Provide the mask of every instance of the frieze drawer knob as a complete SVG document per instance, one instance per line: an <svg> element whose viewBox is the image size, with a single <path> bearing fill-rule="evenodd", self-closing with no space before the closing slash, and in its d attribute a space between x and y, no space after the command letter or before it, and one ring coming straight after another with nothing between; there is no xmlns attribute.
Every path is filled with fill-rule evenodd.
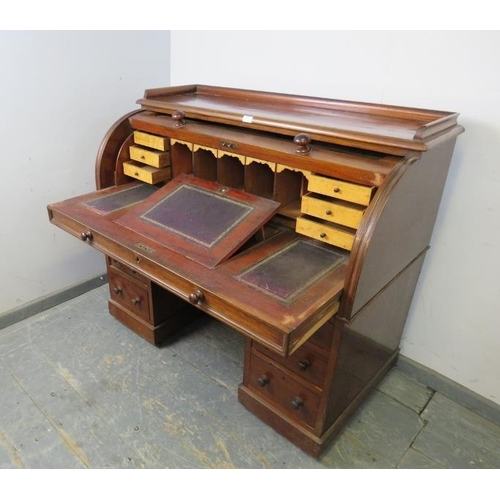
<svg viewBox="0 0 500 500"><path fill-rule="evenodd" d="M296 410L300 410L304 405L304 401L298 396L294 398L291 403L292 408Z"/></svg>
<svg viewBox="0 0 500 500"><path fill-rule="evenodd" d="M82 241L90 241L93 239L93 235L90 231L86 231L81 233L80 237Z"/></svg>
<svg viewBox="0 0 500 500"><path fill-rule="evenodd" d="M132 299L132 301L133 305L138 306L141 304L141 299L138 297L136 297Z"/></svg>
<svg viewBox="0 0 500 500"><path fill-rule="evenodd" d="M205 300L204 293L200 290L196 290L196 291L190 294L188 298L190 303L194 305L196 305Z"/></svg>
<svg viewBox="0 0 500 500"><path fill-rule="evenodd" d="M118 294L122 294L123 290L122 287L118 286L115 286L113 289L115 294L120 295Z"/></svg>
<svg viewBox="0 0 500 500"><path fill-rule="evenodd" d="M264 387L270 383L270 382L269 378L265 375L263 375L258 378L257 382L259 386Z"/></svg>

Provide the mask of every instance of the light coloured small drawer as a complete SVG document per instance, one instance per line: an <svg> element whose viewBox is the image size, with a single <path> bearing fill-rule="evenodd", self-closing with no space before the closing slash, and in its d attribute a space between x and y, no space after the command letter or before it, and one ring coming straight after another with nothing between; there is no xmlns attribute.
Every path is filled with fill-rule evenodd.
<svg viewBox="0 0 500 500"><path fill-rule="evenodd" d="M130 146L129 150L130 154L130 158L132 159L156 168L160 168L168 166L170 162L169 152L161 152L153 151L143 148L136 146Z"/></svg>
<svg viewBox="0 0 500 500"><path fill-rule="evenodd" d="M369 205L374 187L363 186L342 181L332 178L325 177L318 175L311 175L309 178L308 189L313 192L366 206Z"/></svg>
<svg viewBox="0 0 500 500"><path fill-rule="evenodd" d="M154 149L162 151L169 151L169 139L164 137L153 135L146 133L138 131L134 131L134 140L135 144L145 146Z"/></svg>
<svg viewBox="0 0 500 500"><path fill-rule="evenodd" d="M364 212L364 207L339 200L335 202L330 198L319 195L308 194L302 197L301 206L302 213L317 217L325 220L331 222L357 229L362 219Z"/></svg>
<svg viewBox="0 0 500 500"><path fill-rule="evenodd" d="M355 236L355 230L346 227L309 218L306 216L297 217L296 226L296 232L313 238L318 240L350 251L352 248Z"/></svg>
<svg viewBox="0 0 500 500"><path fill-rule="evenodd" d="M128 162L124 162L123 165L124 174L147 183L150 184L154 184L171 179L171 171L170 167L160 169L142 165L132 161Z"/></svg>

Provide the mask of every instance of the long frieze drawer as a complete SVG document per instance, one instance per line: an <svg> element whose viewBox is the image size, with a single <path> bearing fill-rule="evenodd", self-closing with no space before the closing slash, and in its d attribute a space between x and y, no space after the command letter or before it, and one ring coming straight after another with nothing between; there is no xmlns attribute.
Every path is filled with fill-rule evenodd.
<svg viewBox="0 0 500 500"><path fill-rule="evenodd" d="M315 220L306 216L297 217L296 226L296 232L313 238L318 240L347 250L351 250L354 242L355 232L353 229L335 224Z"/></svg>
<svg viewBox="0 0 500 500"><path fill-rule="evenodd" d="M313 192L366 206L368 206L370 202L374 188L374 187L363 186L342 181L332 178L316 175L309 176L308 189Z"/></svg>
<svg viewBox="0 0 500 500"><path fill-rule="evenodd" d="M161 152L153 151L143 148L136 146L130 146L129 151L131 160L135 160L153 167L158 168L169 166L170 162L169 152Z"/></svg>
<svg viewBox="0 0 500 500"><path fill-rule="evenodd" d="M124 174L147 183L150 184L154 184L171 179L171 171L170 167L160 169L152 167L142 165L132 161L124 162L123 165Z"/></svg>
<svg viewBox="0 0 500 500"><path fill-rule="evenodd" d="M156 150L165 151L169 151L169 139L164 137L153 135L146 133L138 131L134 131L134 140L135 144L142 145Z"/></svg>
<svg viewBox="0 0 500 500"><path fill-rule="evenodd" d="M110 267L108 273L110 293L111 299L145 320L150 320L150 309L148 289L142 283L136 282L131 279L123 273L114 268Z"/></svg>
<svg viewBox="0 0 500 500"><path fill-rule="evenodd" d="M324 196L316 195L310 193L302 197L301 206L302 213L317 217L325 220L331 222L357 229L360 223L364 213L364 207L359 205L352 204L341 200L336 201Z"/></svg>
<svg viewBox="0 0 500 500"><path fill-rule="evenodd" d="M266 361L252 351L247 384L253 391L263 396L272 400L273 404L293 418L303 422L313 428L318 414L320 395L307 388L296 380L282 371L271 363Z"/></svg>
<svg viewBox="0 0 500 500"><path fill-rule="evenodd" d="M318 354L317 350L309 348L307 345L302 346L294 353L286 357L276 355L266 348L257 343L254 343L255 348L269 357L285 369L294 373L303 379L315 385L320 388L322 387L326 371L327 362L325 358Z"/></svg>

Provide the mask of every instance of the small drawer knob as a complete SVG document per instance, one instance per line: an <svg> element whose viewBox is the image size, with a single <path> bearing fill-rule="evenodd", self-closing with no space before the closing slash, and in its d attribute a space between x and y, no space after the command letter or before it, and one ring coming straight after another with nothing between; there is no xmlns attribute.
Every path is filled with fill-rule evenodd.
<svg viewBox="0 0 500 500"><path fill-rule="evenodd" d="M113 289L114 293L118 295L122 294L123 292L123 291L122 287L118 286L115 286Z"/></svg>
<svg viewBox="0 0 500 500"><path fill-rule="evenodd" d="M298 396L294 398L291 403L292 408L296 410L300 410L304 405L304 401Z"/></svg>
<svg viewBox="0 0 500 500"><path fill-rule="evenodd" d="M319 236L323 239L326 238L327 234L325 232L321 232Z"/></svg>
<svg viewBox="0 0 500 500"><path fill-rule="evenodd" d="M188 298L190 303L194 305L196 305L205 300L204 293L200 290L196 290L196 291L190 294L189 294Z"/></svg>
<svg viewBox="0 0 500 500"><path fill-rule="evenodd" d="M136 297L132 299L132 302L134 306L139 306L141 303L141 299L138 297Z"/></svg>
<svg viewBox="0 0 500 500"><path fill-rule="evenodd" d="M311 363L310 361L306 359L303 359L298 362L298 364L299 368L303 371L307 370L311 365Z"/></svg>
<svg viewBox="0 0 500 500"><path fill-rule="evenodd" d="M80 237L82 241L90 241L93 239L93 235L90 231L86 231L81 233Z"/></svg>
<svg viewBox="0 0 500 500"><path fill-rule="evenodd" d="M270 383L270 382L269 378L265 375L263 375L258 378L257 382L259 386L264 387Z"/></svg>
<svg viewBox="0 0 500 500"><path fill-rule="evenodd" d="M332 210L328 209L327 209L325 213L327 214L325 215L332 215Z"/></svg>
<svg viewBox="0 0 500 500"><path fill-rule="evenodd" d="M333 189L334 193L338 193L340 192L340 188L338 187L336 187Z"/></svg>

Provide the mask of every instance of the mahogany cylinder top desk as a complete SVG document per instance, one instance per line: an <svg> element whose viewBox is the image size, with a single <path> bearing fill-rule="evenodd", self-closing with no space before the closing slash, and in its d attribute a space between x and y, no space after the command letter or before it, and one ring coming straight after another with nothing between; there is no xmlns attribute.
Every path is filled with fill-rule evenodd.
<svg viewBox="0 0 500 500"><path fill-rule="evenodd" d="M96 191L48 206L49 221L106 255L110 294L109 311L113 316L156 346L202 311L230 326L247 337L243 378L239 391L239 402L307 453L318 456L397 358L404 325L430 239L457 136L464 130L457 122L458 113L199 85L149 89L138 102L140 107L118 120L105 135L96 159Z"/></svg>

